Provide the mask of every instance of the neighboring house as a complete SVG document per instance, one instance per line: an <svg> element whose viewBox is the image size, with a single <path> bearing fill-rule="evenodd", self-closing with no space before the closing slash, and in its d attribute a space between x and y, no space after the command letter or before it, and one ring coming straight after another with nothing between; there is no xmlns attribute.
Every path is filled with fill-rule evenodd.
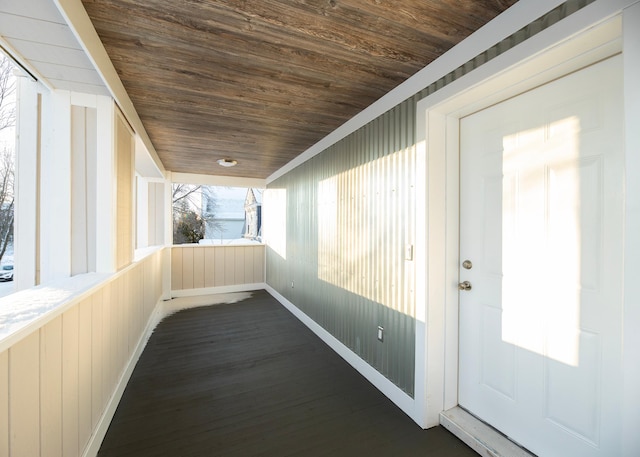
<svg viewBox="0 0 640 457"><path fill-rule="evenodd" d="M244 214L240 211L232 211L228 212L224 212L218 213L218 215L215 219L216 227L211 227L212 224L207 224L208 232L206 232L206 238L219 239L235 239L242 238L244 225Z"/></svg>
<svg viewBox="0 0 640 457"><path fill-rule="evenodd" d="M249 188L247 194L244 205L245 215L245 223L244 238L255 240L261 237L262 219L262 191L254 188Z"/></svg>
<svg viewBox="0 0 640 457"><path fill-rule="evenodd" d="M203 209L203 216L205 216L205 239L220 240L238 239L243 237L245 222L245 215L243 209L243 201L239 199L220 198L212 191L202 191Z"/></svg>

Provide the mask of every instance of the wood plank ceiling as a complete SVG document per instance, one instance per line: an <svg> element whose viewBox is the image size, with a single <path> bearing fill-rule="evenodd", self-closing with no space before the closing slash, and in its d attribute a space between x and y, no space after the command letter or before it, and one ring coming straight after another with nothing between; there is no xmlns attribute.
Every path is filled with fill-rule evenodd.
<svg viewBox="0 0 640 457"><path fill-rule="evenodd" d="M166 168L170 171L265 178L513 4L516 0L90 0L82 1ZM236 168L223 168L215 164L218 158L231 158L240 162Z"/></svg>

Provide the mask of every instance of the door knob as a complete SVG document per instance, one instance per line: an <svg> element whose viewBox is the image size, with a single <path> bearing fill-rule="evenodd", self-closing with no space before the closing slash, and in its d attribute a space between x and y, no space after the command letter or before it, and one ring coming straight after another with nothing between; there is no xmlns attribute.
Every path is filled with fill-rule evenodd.
<svg viewBox="0 0 640 457"><path fill-rule="evenodd" d="M464 281L458 284L458 289L467 291L472 289L472 285L471 284L469 281Z"/></svg>

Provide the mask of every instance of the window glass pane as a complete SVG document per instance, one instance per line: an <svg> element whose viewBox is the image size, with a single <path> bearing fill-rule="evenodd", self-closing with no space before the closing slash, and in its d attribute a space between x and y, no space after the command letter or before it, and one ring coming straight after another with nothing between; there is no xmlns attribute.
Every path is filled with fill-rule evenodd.
<svg viewBox="0 0 640 457"><path fill-rule="evenodd" d="M173 244L195 243L206 244L236 244L257 243L261 242L262 202L262 189L237 187L203 186L175 183L173 187Z"/></svg>
<svg viewBox="0 0 640 457"><path fill-rule="evenodd" d="M14 211L14 180L15 120L16 104L15 95L16 83L13 62L0 53L0 263L1 267L0 274L0 297L13 293L13 266L14 256L13 233Z"/></svg>

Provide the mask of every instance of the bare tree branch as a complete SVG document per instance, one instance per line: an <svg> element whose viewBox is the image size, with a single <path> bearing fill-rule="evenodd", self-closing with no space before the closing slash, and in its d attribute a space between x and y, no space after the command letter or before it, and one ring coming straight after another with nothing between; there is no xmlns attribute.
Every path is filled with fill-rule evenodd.
<svg viewBox="0 0 640 457"><path fill-rule="evenodd" d="M15 125L15 103L14 96L16 87L15 80L13 73L14 68L12 62L7 58L0 54L0 131Z"/></svg>
<svg viewBox="0 0 640 457"><path fill-rule="evenodd" d="M172 196L174 204L183 199L187 198L202 188L198 184L198 186L186 184L174 184L173 192Z"/></svg>
<svg viewBox="0 0 640 457"><path fill-rule="evenodd" d="M0 261L2 260L8 248L13 242L14 208L14 163L13 150L5 148L0 154ZM13 63L3 55L0 54L0 131L15 126L15 94L16 86Z"/></svg>
<svg viewBox="0 0 640 457"><path fill-rule="evenodd" d="M0 261L6 253L8 247L13 241L14 207L14 163L13 152L8 149L4 149L0 154Z"/></svg>

